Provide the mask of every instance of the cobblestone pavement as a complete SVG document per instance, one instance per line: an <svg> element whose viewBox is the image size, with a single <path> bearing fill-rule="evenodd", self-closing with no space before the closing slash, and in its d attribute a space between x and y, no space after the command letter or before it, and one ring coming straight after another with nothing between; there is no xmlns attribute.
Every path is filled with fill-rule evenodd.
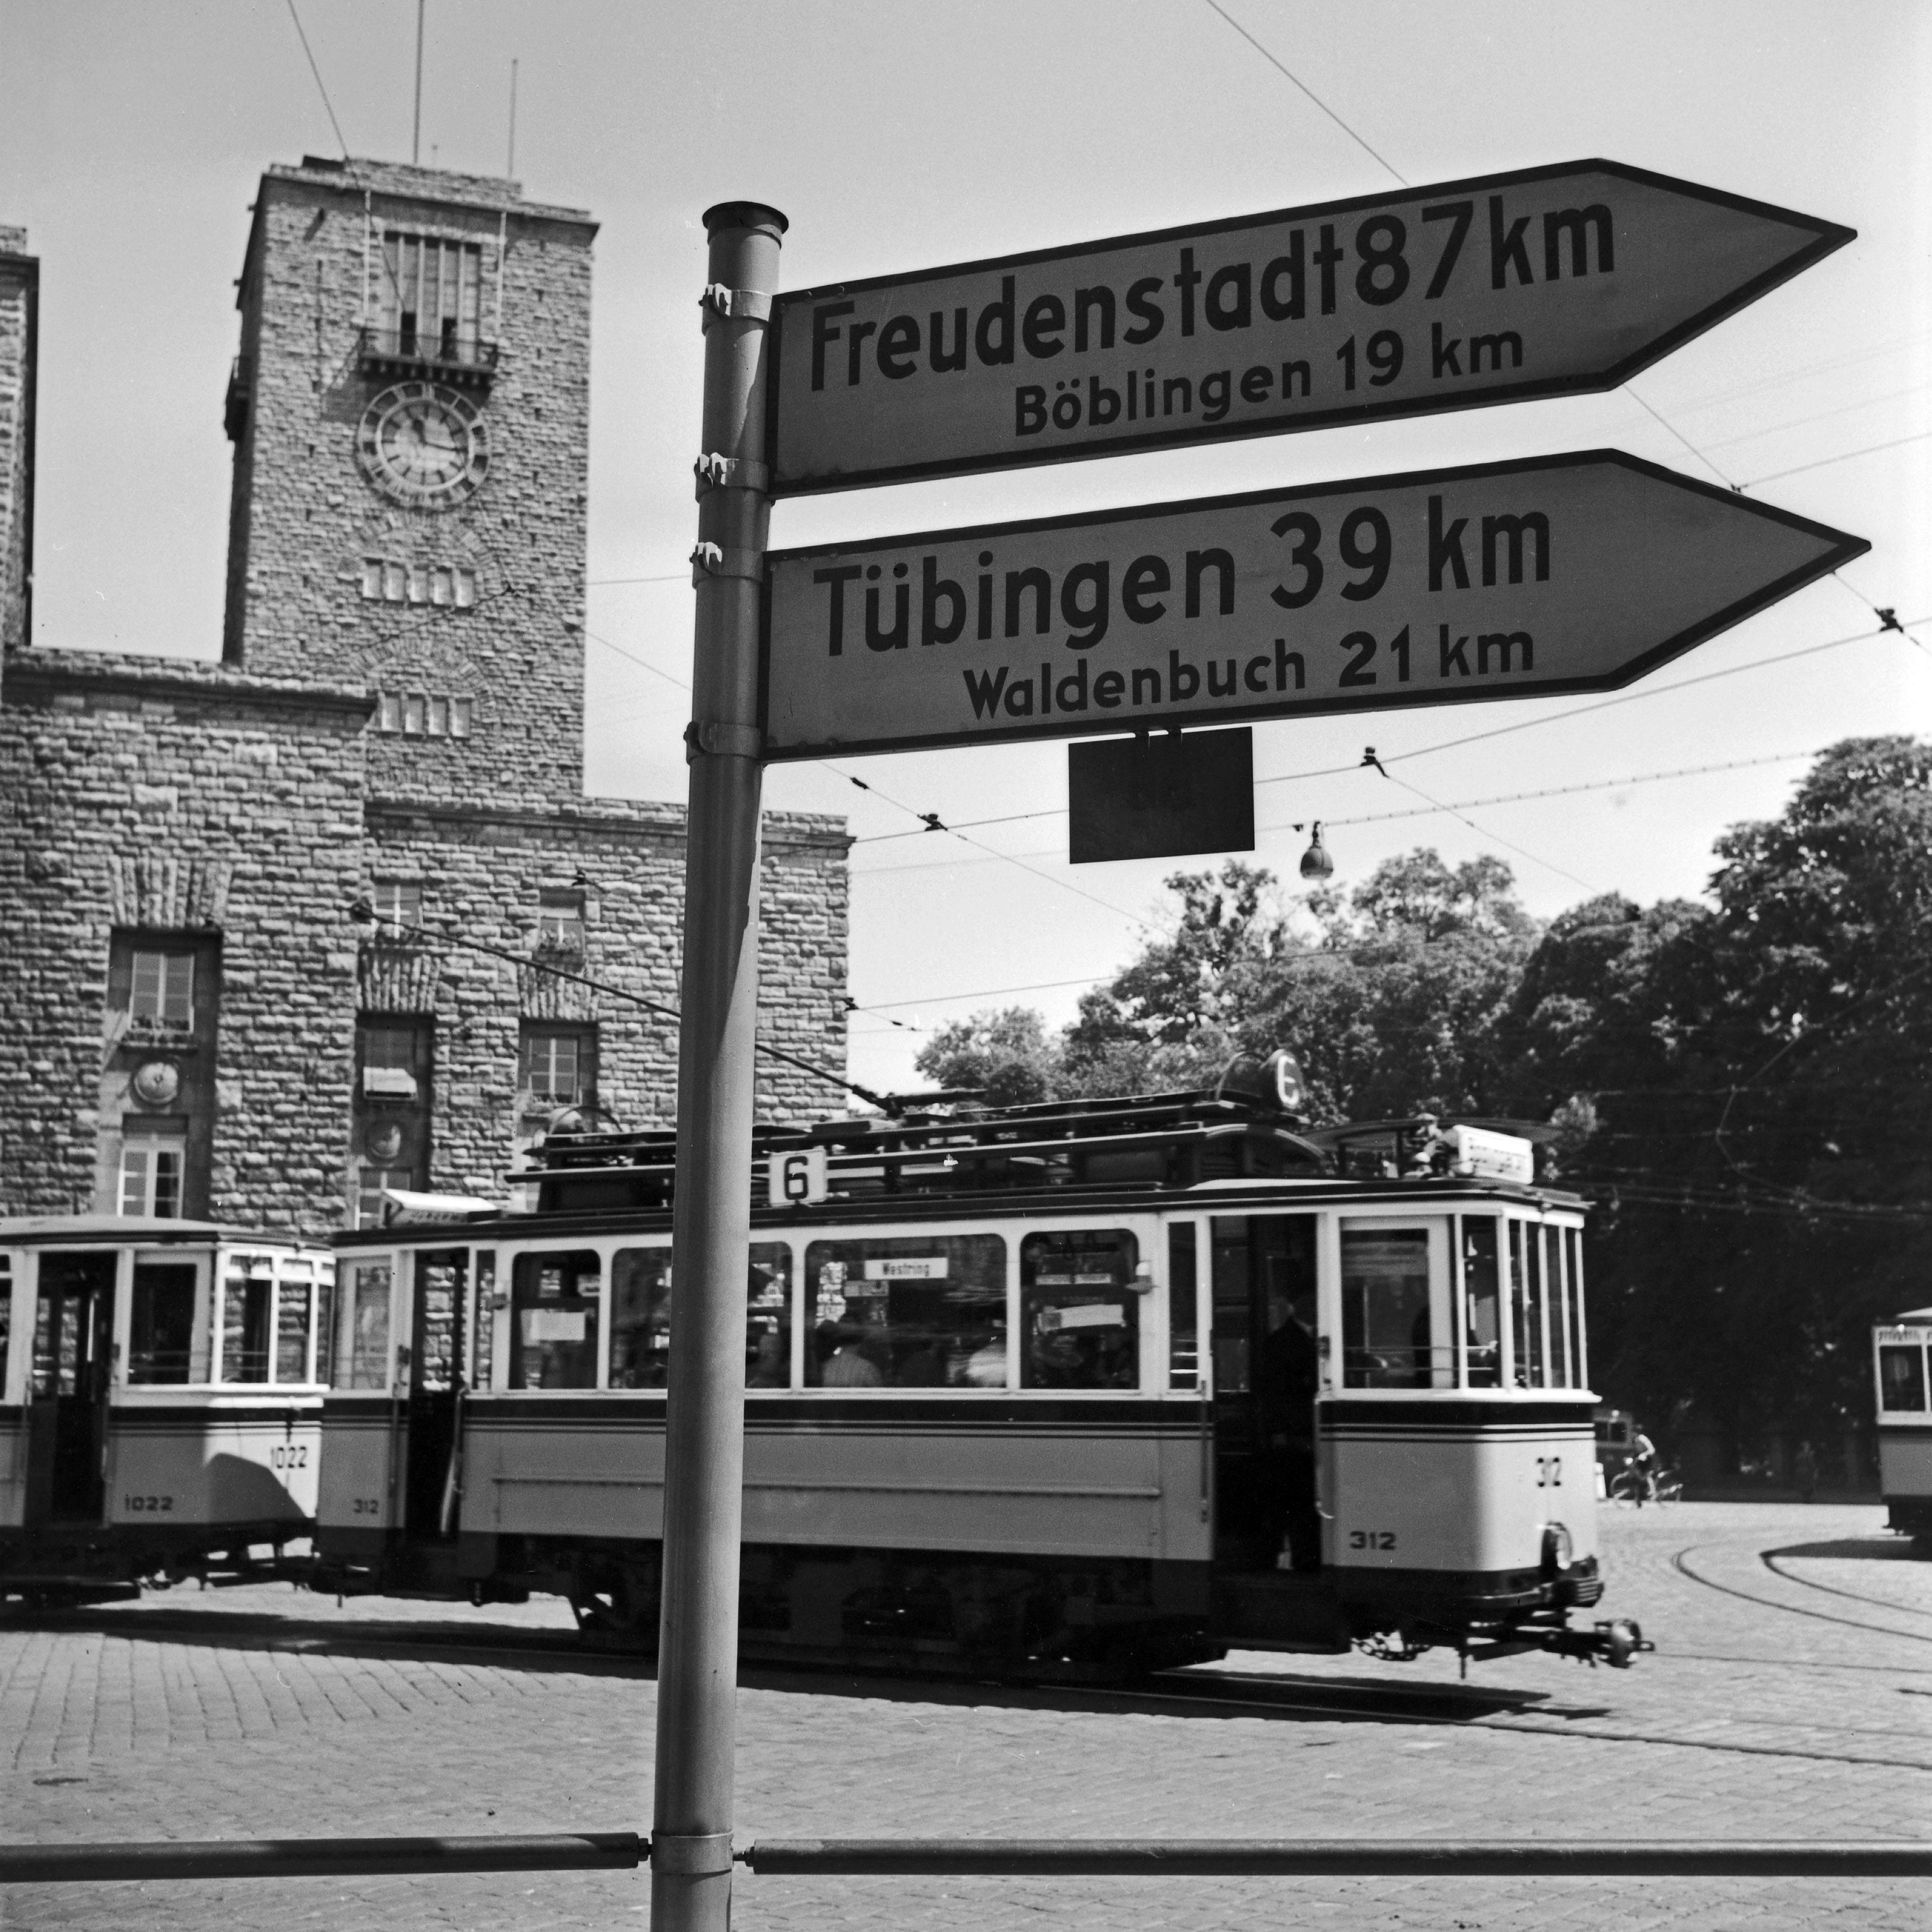
<svg viewBox="0 0 1932 1932"><path fill-rule="evenodd" d="M1243 1708L1238 1682L1220 1705L799 1677L760 1678L740 1701L739 1834L1252 1835L1922 1838L1932 1819L1932 1563L1912 1561L1874 1508L1688 1505L1607 1514L1608 1611L1639 1616L1659 1651L1621 1674L1526 1656L1477 1666L1468 1717ZM635 1665L514 1648L530 1629L568 1627L560 1604L469 1611L254 1590L164 1596L45 1630L0 1622L0 1835L17 1840L622 1828L648 1820L652 1684ZM1902 1932L1932 1921L1932 1884L1898 1882L806 1880L741 1874L735 1908L740 1932L823 1927L1202 1928L1274 1924L1522 1932L1574 1924L1599 1932L1851 1925ZM176 1928L585 1928L644 1922L649 1889L641 1874L17 1888L0 1893L0 1926L174 1932ZM1221 1668L1263 1676L1291 1706L1296 1684L1453 1684L1453 1658L1407 1665L1246 1654ZM505 1648L470 1652L426 1640L425 1624L502 1627Z"/></svg>

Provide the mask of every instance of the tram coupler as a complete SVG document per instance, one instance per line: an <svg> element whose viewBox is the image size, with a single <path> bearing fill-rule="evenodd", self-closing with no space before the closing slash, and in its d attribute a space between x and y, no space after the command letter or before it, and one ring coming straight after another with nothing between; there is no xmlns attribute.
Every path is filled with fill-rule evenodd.
<svg viewBox="0 0 1932 1932"><path fill-rule="evenodd" d="M1600 1662L1615 1669L1628 1669L1635 1654L1654 1652L1654 1644L1643 1637L1640 1624L1632 1619L1619 1618L1598 1622L1589 1630L1575 1629L1567 1624L1520 1624L1492 1642L1466 1643L1461 1647L1464 1664L1538 1651L1588 1662L1594 1669Z"/></svg>

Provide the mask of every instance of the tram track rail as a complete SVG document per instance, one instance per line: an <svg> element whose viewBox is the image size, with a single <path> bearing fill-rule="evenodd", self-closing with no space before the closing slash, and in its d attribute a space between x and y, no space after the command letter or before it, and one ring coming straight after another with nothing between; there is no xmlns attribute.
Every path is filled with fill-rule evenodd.
<svg viewBox="0 0 1932 1932"><path fill-rule="evenodd" d="M1700 1552L1723 1546L1706 1543L1690 1545L1676 1552L1671 1558L1672 1568L1689 1582L1728 1596L1789 1615L1860 1630L1868 1634L1891 1636L1914 1643L1932 1645L1932 1630L1900 1630L1892 1625L1876 1624L1784 1601L1701 1574L1688 1560ZM1759 1552L1760 1558L1772 1573L1795 1586L1872 1604L1889 1615L1929 1616L1932 1614L1790 1575L1768 1560L1775 1552Z"/></svg>

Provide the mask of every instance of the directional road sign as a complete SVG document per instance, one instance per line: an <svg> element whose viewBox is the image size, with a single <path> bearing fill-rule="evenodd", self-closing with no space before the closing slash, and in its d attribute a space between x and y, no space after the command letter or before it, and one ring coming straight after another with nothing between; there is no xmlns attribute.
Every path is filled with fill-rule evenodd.
<svg viewBox="0 0 1932 1932"><path fill-rule="evenodd" d="M1636 168L1595 159L803 291L777 298L771 487L777 494L842 488L1609 388L1854 238L1850 229Z"/></svg>
<svg viewBox="0 0 1932 1932"><path fill-rule="evenodd" d="M1082 736L1330 712L1611 688L1628 682L1868 550L1866 542L1612 450L1598 451L770 554L766 577L763 718L767 759Z"/></svg>

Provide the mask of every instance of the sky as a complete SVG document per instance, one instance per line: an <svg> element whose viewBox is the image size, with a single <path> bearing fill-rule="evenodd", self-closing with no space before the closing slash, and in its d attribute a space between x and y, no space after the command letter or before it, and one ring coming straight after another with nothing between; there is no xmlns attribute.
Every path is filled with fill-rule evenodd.
<svg viewBox="0 0 1932 1932"><path fill-rule="evenodd" d="M1867 538L1868 554L1618 694L1265 723L1256 728L1257 850L1292 899L1310 822L1319 818L1343 888L1414 847L1504 859L1540 916L1612 889L1643 902L1704 890L1724 829L1780 810L1810 754L1845 736L1932 728L1928 430L1932 430L1932 145L1926 136L1932 10L1921 0L1463 0L1454 7L1378 0L987 0L987 4L427 0L421 159L466 172L505 172L512 61L518 63L514 170L530 198L586 207L599 219L593 330L586 761L593 794L682 800L698 436L706 206L754 198L786 212L785 285L876 275L1514 168L1601 155L1847 224L1858 240L1611 393L781 502L772 541L787 546L1611 446ZM52 646L218 656L230 454L220 422L249 202L264 165L340 152L286 0L0 0L0 223L24 224L43 265L36 642ZM852 830L852 1076L903 1091L933 1028L990 1005L1033 1004L1055 1024L1162 926L1167 874L1219 860L1067 865L1064 747L1045 742L774 768L766 804L843 814ZM416 8L410 0L297 0L297 11L352 153L409 159ZM920 830L918 814L1000 820L956 836ZM1923 640L1874 629L1883 606Z"/></svg>

